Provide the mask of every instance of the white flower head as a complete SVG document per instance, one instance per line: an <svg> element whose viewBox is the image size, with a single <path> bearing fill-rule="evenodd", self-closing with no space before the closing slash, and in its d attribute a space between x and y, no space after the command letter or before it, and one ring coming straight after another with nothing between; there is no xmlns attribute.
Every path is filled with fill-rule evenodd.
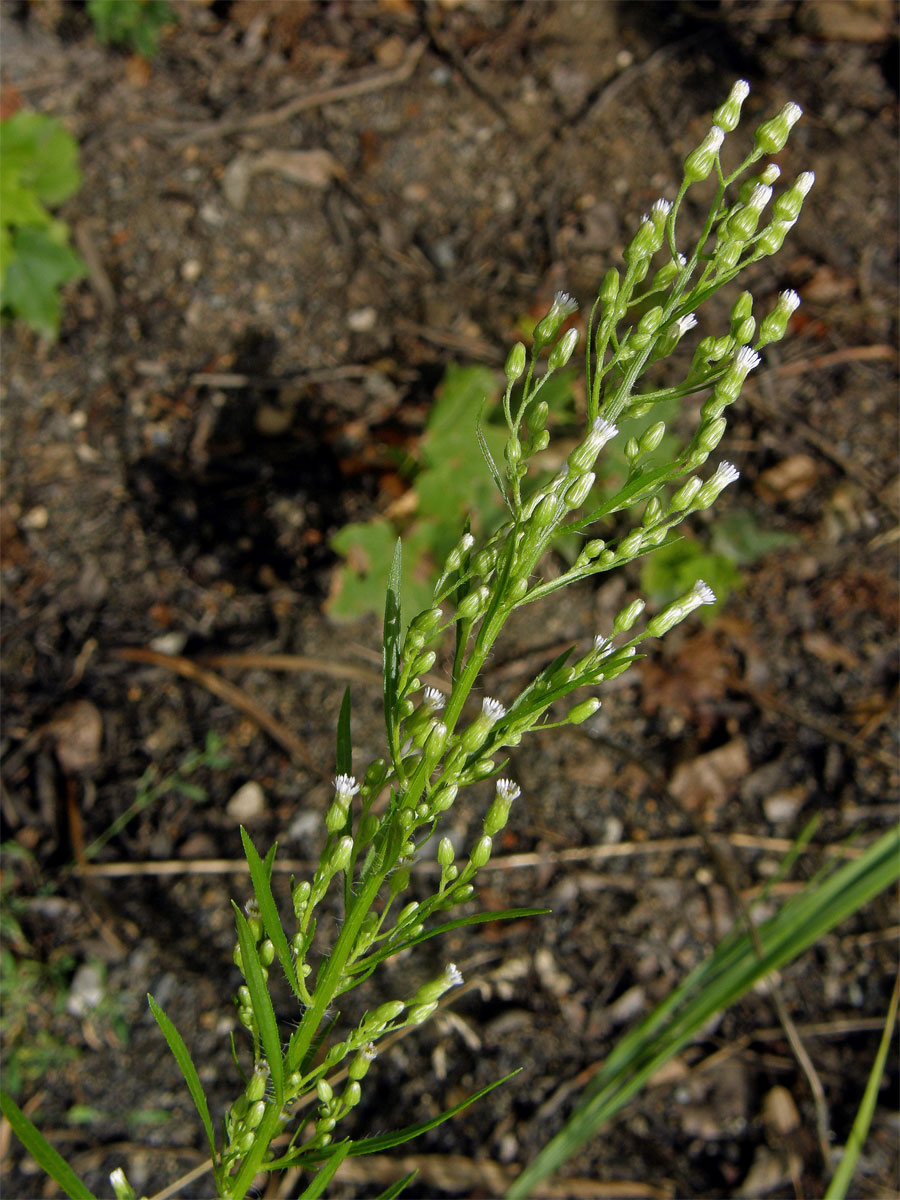
<svg viewBox="0 0 900 1200"><path fill-rule="evenodd" d="M686 256L682 253L678 251L676 258L677 263L680 268L686 267L687 263Z"/></svg>
<svg viewBox="0 0 900 1200"><path fill-rule="evenodd" d="M369 1062L373 1061L377 1056L377 1051L375 1045L372 1041L367 1041L362 1047L360 1051L361 1055Z"/></svg>
<svg viewBox="0 0 900 1200"><path fill-rule="evenodd" d="M594 638L593 643L594 653L605 656L611 652L612 648L611 640L603 635L597 634Z"/></svg>
<svg viewBox="0 0 900 1200"><path fill-rule="evenodd" d="M776 163L770 163L765 168L759 177L760 182L766 185L772 185L778 180L781 174L781 169Z"/></svg>
<svg viewBox="0 0 900 1200"><path fill-rule="evenodd" d="M449 963L445 968L445 978L449 986L460 986L463 982L463 976L455 963Z"/></svg>
<svg viewBox="0 0 900 1200"><path fill-rule="evenodd" d="M713 125L704 142L704 149L718 150L724 141L725 133L719 126Z"/></svg>
<svg viewBox="0 0 900 1200"><path fill-rule="evenodd" d="M677 320L676 325L679 336L682 336L697 325L698 321L695 313L690 313L684 315Z"/></svg>
<svg viewBox="0 0 900 1200"><path fill-rule="evenodd" d="M668 215L671 210L672 206L671 202L662 198L654 202L651 208L651 217L657 219L663 219Z"/></svg>
<svg viewBox="0 0 900 1200"><path fill-rule="evenodd" d="M716 601L716 597L712 589L702 580L698 580L695 584L692 590L692 594L701 605L713 605Z"/></svg>
<svg viewBox="0 0 900 1200"><path fill-rule="evenodd" d="M772 187L762 184L757 184L754 188L748 201L747 207L758 213L762 211L771 199L773 190Z"/></svg>
<svg viewBox="0 0 900 1200"><path fill-rule="evenodd" d="M786 309L789 313L793 313L801 303L799 295L792 289L788 289L780 294L779 299L779 305Z"/></svg>
<svg viewBox="0 0 900 1200"><path fill-rule="evenodd" d="M439 689L430 686L425 688L423 699L426 706L432 711L439 711L443 709L447 700Z"/></svg>
<svg viewBox="0 0 900 1200"><path fill-rule="evenodd" d="M720 463L715 473L710 482L714 483L720 490L728 486L737 481L740 476L739 470L730 463L726 461Z"/></svg>
<svg viewBox="0 0 900 1200"><path fill-rule="evenodd" d="M577 311L578 305L572 296L565 292L560 291L555 294L553 302L549 313L558 316L567 317Z"/></svg>
<svg viewBox="0 0 900 1200"><path fill-rule="evenodd" d="M805 197L812 187L815 181L815 173L811 171L807 171L800 174L795 181L794 187Z"/></svg>
<svg viewBox="0 0 900 1200"><path fill-rule="evenodd" d="M734 101L743 102L749 94L750 90L750 85L746 80L740 79L734 84L730 94L729 99Z"/></svg>
<svg viewBox="0 0 900 1200"><path fill-rule="evenodd" d="M496 793L498 797L507 802L511 802L521 795L521 790L515 782L508 779L504 778L497 781L496 786Z"/></svg>
<svg viewBox="0 0 900 1200"><path fill-rule="evenodd" d="M495 699L489 697L485 697L482 702L482 714L493 724L502 718L506 713L506 709L503 704Z"/></svg>
<svg viewBox="0 0 900 1200"><path fill-rule="evenodd" d="M460 540L459 547L464 552L470 549L474 544L475 540L473 535L466 532Z"/></svg>
<svg viewBox="0 0 900 1200"><path fill-rule="evenodd" d="M746 373L756 368L759 364L761 360L758 353L748 346L742 346L738 351L734 359L735 364L740 371Z"/></svg>
<svg viewBox="0 0 900 1200"><path fill-rule="evenodd" d="M343 774L338 776L334 780L334 785L337 796L344 801L348 801L351 797L359 792L360 786L354 776Z"/></svg>
<svg viewBox="0 0 900 1200"><path fill-rule="evenodd" d="M788 102L783 108L780 115L787 123L790 128L799 120L802 115L802 110L800 106L793 102Z"/></svg>

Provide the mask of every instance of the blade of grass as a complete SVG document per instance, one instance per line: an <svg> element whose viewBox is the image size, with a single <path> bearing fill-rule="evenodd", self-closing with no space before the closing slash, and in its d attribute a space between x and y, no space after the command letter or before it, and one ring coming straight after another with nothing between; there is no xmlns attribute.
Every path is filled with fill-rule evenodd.
<svg viewBox="0 0 900 1200"><path fill-rule="evenodd" d="M861 1154L874 1112L897 1017L898 998L900 998L900 972L898 972L888 1009L888 1015L867 1085L841 1159L825 1193L825 1200L842 1200L846 1196Z"/></svg>
<svg viewBox="0 0 900 1200"><path fill-rule="evenodd" d="M787 901L773 917L759 925L757 932L765 953L759 959L749 934L736 931L726 937L709 958L696 969L649 1016L619 1042L587 1089L568 1122L518 1177L508 1193L508 1200L521 1200L577 1150L639 1091L649 1077L701 1031L709 1019L747 993L758 980L790 961L900 877L900 826L884 835L861 855Z"/></svg>

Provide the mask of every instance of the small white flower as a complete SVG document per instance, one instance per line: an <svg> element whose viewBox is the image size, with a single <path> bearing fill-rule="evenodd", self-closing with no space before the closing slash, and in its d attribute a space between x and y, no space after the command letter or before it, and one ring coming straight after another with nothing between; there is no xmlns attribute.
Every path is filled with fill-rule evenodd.
<svg viewBox="0 0 900 1200"><path fill-rule="evenodd" d="M482 702L482 714L493 724L502 718L506 713L506 709L503 704L496 700L489 697L485 697Z"/></svg>
<svg viewBox="0 0 900 1200"><path fill-rule="evenodd" d="M806 196L812 187L815 181L815 174L811 171L807 171L800 174L794 184L801 195Z"/></svg>
<svg viewBox="0 0 900 1200"><path fill-rule="evenodd" d="M742 346L738 351L734 360L735 364L741 371L746 373L756 368L759 364L761 360L758 353L748 346Z"/></svg>
<svg viewBox="0 0 900 1200"><path fill-rule="evenodd" d="M750 85L746 80L740 79L733 86L729 99L743 102L749 94L750 90Z"/></svg>
<svg viewBox="0 0 900 1200"><path fill-rule="evenodd" d="M373 1061L377 1056L377 1051L375 1045L372 1041L367 1041L362 1047L360 1051L361 1055L368 1061Z"/></svg>
<svg viewBox="0 0 900 1200"><path fill-rule="evenodd" d="M789 102L784 107L780 115L788 124L791 128L802 116L802 110L800 106L793 102Z"/></svg>
<svg viewBox="0 0 900 1200"><path fill-rule="evenodd" d="M768 185L774 184L781 175L781 169L777 164L771 163L764 169L759 178L761 183Z"/></svg>
<svg viewBox="0 0 900 1200"><path fill-rule="evenodd" d="M720 490L737 481L740 476L740 472L730 463L726 461L720 464L710 482L714 483Z"/></svg>
<svg viewBox="0 0 900 1200"><path fill-rule="evenodd" d="M650 217L656 221L664 220L672 209L672 203L662 198L655 201L651 209Z"/></svg>
<svg viewBox="0 0 900 1200"><path fill-rule="evenodd" d="M698 321L695 313L690 313L681 317L677 320L676 325L679 335L682 336L697 325Z"/></svg>
<svg viewBox="0 0 900 1200"><path fill-rule="evenodd" d="M692 594L701 605L710 605L715 603L716 597L712 589L702 580L698 580L695 584L692 590Z"/></svg>
<svg viewBox="0 0 900 1200"><path fill-rule="evenodd" d="M338 776L334 779L334 785L337 796L346 801L359 792L360 786L354 776L342 774Z"/></svg>
<svg viewBox="0 0 900 1200"><path fill-rule="evenodd" d="M455 963L449 963L445 969L445 978L448 982L448 986L460 986L463 982L463 976Z"/></svg>
<svg viewBox="0 0 900 1200"><path fill-rule="evenodd" d="M759 213L768 203L771 198L773 189L769 186L762 184L757 184L754 188L752 193L748 201L747 207Z"/></svg>
<svg viewBox="0 0 900 1200"><path fill-rule="evenodd" d="M725 133L719 126L713 125L704 143L704 148L709 149L718 150L724 141Z"/></svg>
<svg viewBox="0 0 900 1200"><path fill-rule="evenodd" d="M604 655L610 653L612 648L610 639L598 633L593 640L594 653Z"/></svg>
<svg viewBox="0 0 900 1200"><path fill-rule="evenodd" d="M568 316L577 311L578 305L574 298L567 293L560 291L555 294L551 309L551 313L558 315Z"/></svg>
<svg viewBox="0 0 900 1200"><path fill-rule="evenodd" d="M503 778L497 781L496 786L496 792L497 796L506 801L511 802L521 795L521 790L517 784L511 780Z"/></svg>
<svg viewBox="0 0 900 1200"><path fill-rule="evenodd" d="M686 267L687 263L687 259L683 253L679 252L676 260L679 267L682 268Z"/></svg>
<svg viewBox="0 0 900 1200"><path fill-rule="evenodd" d="M799 295L793 289L789 289L780 294L779 299L779 304L783 307L787 309L789 313L793 313L801 302Z"/></svg>
<svg viewBox="0 0 900 1200"><path fill-rule="evenodd" d="M447 700L439 689L430 686L425 688L423 700L426 706L433 711L439 711L443 709Z"/></svg>

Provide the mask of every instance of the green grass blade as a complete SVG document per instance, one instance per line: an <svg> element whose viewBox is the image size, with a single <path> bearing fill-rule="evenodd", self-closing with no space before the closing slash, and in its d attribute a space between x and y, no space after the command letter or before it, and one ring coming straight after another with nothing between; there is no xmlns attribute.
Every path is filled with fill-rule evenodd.
<svg viewBox="0 0 900 1200"><path fill-rule="evenodd" d="M900 878L900 825L871 845L863 854L808 887L756 930L764 952L759 958L749 934L734 930L715 950L662 1004L620 1041L592 1081L566 1125L522 1172L508 1192L508 1200L521 1200L577 1150L639 1091L650 1076L701 1031L708 1019L743 996L759 980L799 955L826 933Z"/></svg>
<svg viewBox="0 0 900 1200"><path fill-rule="evenodd" d="M260 914L265 930L275 949L275 953L287 980L298 1000L302 1000L286 935L281 922L271 889L270 875L271 865L267 870L268 856L265 864L260 858L250 837L242 825L240 830L244 851L248 862L255 896L259 906Z"/></svg>
<svg viewBox="0 0 900 1200"><path fill-rule="evenodd" d="M235 912L237 929L243 972L250 995L253 1009L259 1028L262 1045L274 1087L276 1107L280 1110L283 1100L283 1063L280 1037L272 1003L263 974L254 937L247 921L237 905L233 904Z"/></svg>
<svg viewBox="0 0 900 1200"><path fill-rule="evenodd" d="M897 1017L898 998L900 994L900 973L898 973L891 997L887 1019L863 1097L838 1167L826 1190L825 1200L843 1200L851 1183L873 1116Z"/></svg>
<svg viewBox="0 0 900 1200"><path fill-rule="evenodd" d="M351 705L350 689L349 685L345 690L339 716L337 730L336 771L338 775L352 775Z"/></svg>
<svg viewBox="0 0 900 1200"><path fill-rule="evenodd" d="M418 1174L418 1170L414 1170L401 1179L392 1184L379 1195L375 1200L393 1200L400 1195Z"/></svg>
<svg viewBox="0 0 900 1200"><path fill-rule="evenodd" d="M158 1024L181 1071L202 1121L214 1163L217 1155L212 1123L206 1098L197 1072L185 1043L178 1030L152 996L148 994L148 1003L152 1013Z"/></svg>
<svg viewBox="0 0 900 1200"><path fill-rule="evenodd" d="M0 1110L16 1135L41 1168L54 1180L71 1200L96 1200L93 1194L5 1091L0 1091Z"/></svg>

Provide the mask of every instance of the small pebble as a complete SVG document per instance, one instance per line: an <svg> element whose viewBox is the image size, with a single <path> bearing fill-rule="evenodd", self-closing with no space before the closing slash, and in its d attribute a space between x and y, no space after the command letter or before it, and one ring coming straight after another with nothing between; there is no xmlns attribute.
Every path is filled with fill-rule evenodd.
<svg viewBox="0 0 900 1200"><path fill-rule="evenodd" d="M262 815L266 809L265 797L262 787L256 782L251 780L238 789L226 804L226 813L238 822L244 822L252 820Z"/></svg>

